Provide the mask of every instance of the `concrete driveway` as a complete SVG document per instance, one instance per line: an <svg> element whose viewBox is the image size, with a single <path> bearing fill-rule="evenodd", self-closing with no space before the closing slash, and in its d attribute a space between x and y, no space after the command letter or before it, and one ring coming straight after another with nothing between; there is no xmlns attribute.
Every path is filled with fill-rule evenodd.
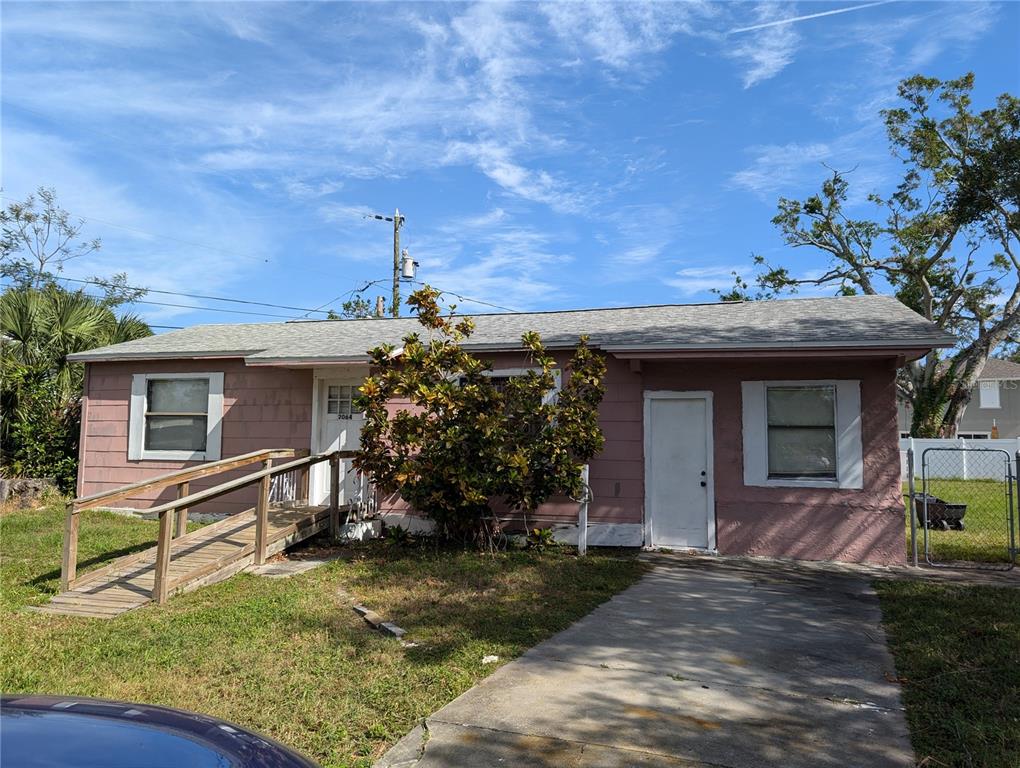
<svg viewBox="0 0 1020 768"><path fill-rule="evenodd" d="M376 768L487 768L491 766L586 766L604 768L630 766L821 767L914 765L892 660L885 645L877 599L865 577L781 564L658 556L651 573L571 627L527 652L428 718L384 756Z"/></svg>

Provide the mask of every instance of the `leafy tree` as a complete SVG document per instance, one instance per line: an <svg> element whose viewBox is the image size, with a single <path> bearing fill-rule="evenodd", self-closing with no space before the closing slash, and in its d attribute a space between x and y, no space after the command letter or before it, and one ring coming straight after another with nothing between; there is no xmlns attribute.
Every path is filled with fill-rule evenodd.
<svg viewBox="0 0 1020 768"><path fill-rule="evenodd" d="M428 286L413 293L408 301L426 334L410 333L399 350L387 344L370 351L376 372L364 382L358 402L366 416L361 435L361 451L354 465L371 475L383 492L398 493L408 503L434 520L442 534L457 538L477 537L484 529L484 520L492 515L490 501L500 501L514 509L532 512L553 494L578 494L581 490L580 467L603 449L603 436L598 425L598 407L603 395L604 360L581 340L568 367L569 375L558 397L553 397L555 361L546 351L537 332L523 334L522 344L536 370L498 385L486 375L492 365L473 356L461 346L475 329L471 318L442 314L438 304L439 292Z"/></svg>
<svg viewBox="0 0 1020 768"><path fill-rule="evenodd" d="M369 301L359 294L353 298L344 302L341 310L340 317L346 319L365 319L373 317L372 307Z"/></svg>
<svg viewBox="0 0 1020 768"><path fill-rule="evenodd" d="M29 285L38 288L53 280L54 274L62 271L67 262L87 255L101 248L100 239L82 240L80 236L84 226L84 220L73 221L68 212L59 207L54 189L39 187L36 193L19 202L13 202L0 211L0 276L8 278L20 285Z"/></svg>
<svg viewBox="0 0 1020 768"><path fill-rule="evenodd" d="M91 279L103 295L97 296L61 287L58 276L67 262L90 254L100 247L99 239L83 240L84 221L75 221L58 205L54 190L40 187L36 194L0 210L0 275L13 283L0 297L0 465L7 474L55 476L64 490L72 490L76 472L83 366L68 362L68 354L151 335L151 328L135 315L116 315L115 308L143 297L147 291L130 286L123 272L107 279Z"/></svg>
<svg viewBox="0 0 1020 768"><path fill-rule="evenodd" d="M360 295L344 302L339 313L332 309L328 310L326 320L332 320L355 319L367 319L374 316L370 303Z"/></svg>
<svg viewBox="0 0 1020 768"><path fill-rule="evenodd" d="M0 425L0 458L6 470L18 474L39 473L56 477L63 481L65 488L76 467L80 396L82 391L83 365L68 362L67 356L76 352L151 335L150 327L134 315L117 315L103 300L80 291L69 291L51 283L41 289L26 287L8 289L0 298L0 405L3 415Z"/></svg>
<svg viewBox="0 0 1020 768"><path fill-rule="evenodd" d="M148 289L139 288L129 285L126 273L120 272L108 278L96 277L91 277L89 283L104 293L101 299L104 306L113 309L122 305L137 301L148 294Z"/></svg>
<svg viewBox="0 0 1020 768"><path fill-rule="evenodd" d="M80 398L68 399L62 396L61 389L56 380L38 376L34 368L8 360L3 367L4 384L1 390L4 408L3 431L3 466L5 474L23 477L52 477L62 492L73 493L77 475L81 406Z"/></svg>
<svg viewBox="0 0 1020 768"><path fill-rule="evenodd" d="M891 289L902 302L961 340L948 355L935 351L901 369L898 380L900 396L912 405L911 435L926 437L953 434L987 357L1014 338L1020 315L1020 99L1003 93L991 108L976 113L972 106L973 74L954 80L943 81L918 75L902 81L898 90L902 106L882 112L891 148L904 162L904 176L892 194L868 196L880 213L876 218L855 218L847 208L849 182L845 174L834 170L818 193L803 200L781 198L773 221L791 247L816 250L828 259L819 276L795 277L787 267L770 265L760 256L755 292L737 275L735 287L724 298L765 298L803 286L830 286L844 294L875 294Z"/></svg>

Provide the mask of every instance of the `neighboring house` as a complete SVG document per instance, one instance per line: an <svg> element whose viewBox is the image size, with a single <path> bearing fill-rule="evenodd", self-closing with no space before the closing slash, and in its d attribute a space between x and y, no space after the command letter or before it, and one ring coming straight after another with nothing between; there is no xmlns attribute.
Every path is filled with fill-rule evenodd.
<svg viewBox="0 0 1020 768"><path fill-rule="evenodd" d="M969 403L965 406L957 432L956 437L967 439L1020 438L1020 364L990 357L986 362L978 379L978 386L971 391ZM900 437L910 437L911 415L910 403L901 401L898 405Z"/></svg>
<svg viewBox="0 0 1020 768"><path fill-rule="evenodd" d="M562 367L582 333L607 356L606 395L599 412L606 448L589 465L594 499L589 509L590 544L703 549L731 554L894 563L904 561L904 515L899 476L895 376L898 366L955 340L890 297L864 296L757 302L659 306L475 316L477 330L466 346L493 363L493 376L512 376L529 366L519 342L523 331L537 330ZM86 363L78 494L91 494L198 462L265 448L303 448L316 452L357 447L361 421L350 401L370 368L366 351L384 341L398 346L404 335L421 329L414 318L197 326L71 356ZM576 536L577 503L563 499L544 505L532 522ZM406 524L417 519L397 498L379 499L379 513ZM316 503L326 500L326 477L313 473L310 493ZM241 494L221 507L229 512L252 505L252 497ZM154 500L143 497L126 502L144 508ZM353 479L344 496L359 493Z"/></svg>

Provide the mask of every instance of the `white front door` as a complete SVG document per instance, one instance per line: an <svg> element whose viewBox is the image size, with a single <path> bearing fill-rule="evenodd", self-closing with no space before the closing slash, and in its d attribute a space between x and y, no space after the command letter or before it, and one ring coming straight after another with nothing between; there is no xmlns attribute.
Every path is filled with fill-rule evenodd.
<svg viewBox="0 0 1020 768"><path fill-rule="evenodd" d="M352 399L357 396L357 390L362 382L351 379L321 379L317 383L318 430L316 452L322 453L340 450L358 450L360 443L360 435L364 417L362 413L354 411ZM329 479L328 463L318 464L313 481L313 503L323 504L328 503ZM358 481L351 469L350 459L342 462L341 474L343 479L340 492L340 503L346 503L354 500L358 489Z"/></svg>
<svg viewBox="0 0 1020 768"><path fill-rule="evenodd" d="M711 397L708 393L661 392L645 392L646 540L649 546L682 548L715 549L713 476L711 445L712 424Z"/></svg>

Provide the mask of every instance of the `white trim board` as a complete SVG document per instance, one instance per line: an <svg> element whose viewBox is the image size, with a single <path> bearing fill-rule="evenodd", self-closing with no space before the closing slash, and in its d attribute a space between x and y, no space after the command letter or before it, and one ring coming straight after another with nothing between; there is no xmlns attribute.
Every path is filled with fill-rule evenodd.
<svg viewBox="0 0 1020 768"><path fill-rule="evenodd" d="M641 547L643 543L644 526L639 523L590 523L587 528L587 546L622 547ZM552 526L554 540L558 542L574 546L578 545L579 533L579 526L575 524L556 524Z"/></svg>

